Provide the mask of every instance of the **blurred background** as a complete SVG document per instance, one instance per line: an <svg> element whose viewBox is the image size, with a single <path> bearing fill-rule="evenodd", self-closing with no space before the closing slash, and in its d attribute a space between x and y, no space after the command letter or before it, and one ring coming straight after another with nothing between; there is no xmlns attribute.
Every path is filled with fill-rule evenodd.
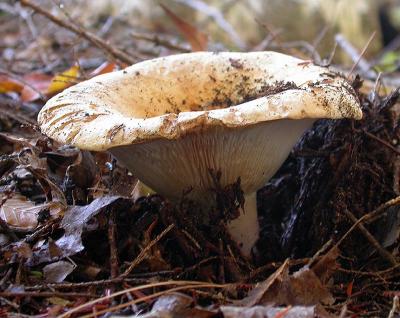
<svg viewBox="0 0 400 318"><path fill-rule="evenodd" d="M396 72L399 64L400 0L203 0L98 0L94 1L74 0L38 0L34 2L59 17L68 19L95 33L121 48L144 59L190 49L171 18L159 4L162 4L177 16L189 23L208 37L208 50L276 50L315 60L320 63L324 58L351 68L363 48L369 48L361 55L369 61L366 69L374 68L381 72ZM0 4L0 32L3 36L0 40L1 62L16 71L23 71L25 58L40 60L48 65L56 62L60 57L60 47L65 59L71 59L71 55L83 52L81 38L55 25L28 8L22 7L18 2L3 0ZM171 46L160 45L159 40L168 42ZM103 54L90 51L82 54Z"/></svg>

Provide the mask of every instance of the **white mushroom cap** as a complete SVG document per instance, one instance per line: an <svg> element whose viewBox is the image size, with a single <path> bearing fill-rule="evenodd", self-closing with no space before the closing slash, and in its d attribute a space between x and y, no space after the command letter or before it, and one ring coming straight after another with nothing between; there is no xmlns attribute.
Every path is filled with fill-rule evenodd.
<svg viewBox="0 0 400 318"><path fill-rule="evenodd" d="M216 126L237 128L280 119L323 118L351 118L360 119L362 115L358 101L349 83L341 77L323 68L293 57L274 52L224 53L199 52L169 56L146 61L136 64L121 71L101 75L71 87L49 100L38 116L38 120L43 132L59 142L71 144L84 149L101 151L114 147L142 142L152 139L176 139L188 133L204 127ZM275 94L267 87L275 87L280 81L282 84L293 83L291 88L281 91L277 89ZM258 97L248 102L251 97Z"/></svg>
<svg viewBox="0 0 400 318"><path fill-rule="evenodd" d="M273 52L231 53L198 52L165 57L139 63L118 72L102 75L76 85L49 100L39 115L38 121L44 133L62 143L67 143L89 150L109 150L137 176L146 184L161 194L173 199L179 199L183 191L192 188L192 197L206 204L210 201L210 190L214 185L208 169L221 170L221 186L233 183L240 177L242 189L248 198L243 216L231 223L230 227L233 237L242 244L244 253L248 254L258 235L255 191L268 181L285 160L293 146L315 119L324 118L338 119L343 118L361 119L362 115L359 102L350 84L342 77L323 68L293 57ZM248 218L248 224L244 223L242 217Z"/></svg>

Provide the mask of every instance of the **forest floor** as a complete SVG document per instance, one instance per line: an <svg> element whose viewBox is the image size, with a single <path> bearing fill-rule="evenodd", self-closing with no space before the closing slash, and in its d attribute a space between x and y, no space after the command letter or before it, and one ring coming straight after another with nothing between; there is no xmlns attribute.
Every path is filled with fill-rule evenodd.
<svg viewBox="0 0 400 318"><path fill-rule="evenodd" d="M114 71L140 61L166 55L207 49L207 36L165 7L166 12L184 38L173 33L131 32L124 21L105 19L91 31L74 23L60 7L61 15L27 0L14 4L1 3L0 21L0 210L0 317L110 317L114 314L136 317L395 317L400 314L399 296L400 258L399 252L400 202L400 172L399 75L395 72L388 75L378 73L358 51L352 71L335 64L350 80L361 102L364 115L362 120L318 121L302 138L278 172L258 193L258 207L261 235L250 259L242 256L239 249L228 235L222 222L207 223L193 217L193 213L215 215L215 211L201 211L202 207L184 197L177 206L157 194L138 196L138 180L107 153L83 151L73 147L58 144L41 133L36 120L39 111L49 98L70 86L94 76ZM238 184L221 188L216 181L215 197L217 209L236 209ZM303 43L289 48L282 43L280 51L306 59L315 59L318 54ZM260 44L259 49L267 50L275 40L272 36L269 42ZM351 45L342 38L339 43L344 51ZM318 64L332 62L317 56Z"/></svg>

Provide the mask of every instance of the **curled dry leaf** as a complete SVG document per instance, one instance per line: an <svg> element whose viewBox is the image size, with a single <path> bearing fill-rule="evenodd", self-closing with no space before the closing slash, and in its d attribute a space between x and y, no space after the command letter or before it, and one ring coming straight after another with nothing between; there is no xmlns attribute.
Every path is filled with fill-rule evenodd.
<svg viewBox="0 0 400 318"><path fill-rule="evenodd" d="M0 208L0 218L4 220L13 230L22 231L32 231L39 225L38 218L41 212L48 211L51 218L55 218L61 215L64 211L64 206L58 202L51 202L35 205L35 203L28 200L25 196L18 194L13 195L12 197L7 199L5 195L0 193L0 202L4 202Z"/></svg>

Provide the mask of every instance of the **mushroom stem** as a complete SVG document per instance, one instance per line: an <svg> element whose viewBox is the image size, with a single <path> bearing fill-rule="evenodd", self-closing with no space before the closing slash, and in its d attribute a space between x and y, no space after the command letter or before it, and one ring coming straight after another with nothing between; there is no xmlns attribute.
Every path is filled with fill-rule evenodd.
<svg viewBox="0 0 400 318"><path fill-rule="evenodd" d="M257 203L256 192L255 192L245 195L245 199L244 208L241 212L240 216L228 223L227 227L229 232L231 236L238 244L244 256L250 256L252 248L258 239L259 237L259 227L257 209Z"/></svg>

